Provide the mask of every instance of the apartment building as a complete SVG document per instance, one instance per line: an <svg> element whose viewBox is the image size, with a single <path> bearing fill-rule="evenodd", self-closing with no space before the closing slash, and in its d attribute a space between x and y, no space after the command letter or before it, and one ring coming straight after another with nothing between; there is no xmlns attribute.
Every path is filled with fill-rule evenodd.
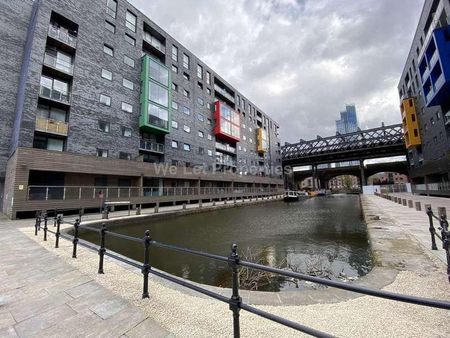
<svg viewBox="0 0 450 338"><path fill-rule="evenodd" d="M119 201L124 200L139 204L198 199L230 198L251 193L271 194L282 188L279 131L279 124L181 44L125 0L13 0L0 2L0 42L3 47L0 51L0 114L4 122L0 127L0 188L4 213L13 218L24 213L42 209L79 207L94 208L103 200Z"/></svg>
<svg viewBox="0 0 450 338"><path fill-rule="evenodd" d="M410 176L415 192L438 195L449 195L450 165L450 157L449 153L450 141L450 31L449 26L450 2L446 0L426 0L422 11L411 47L398 87L403 125L410 169Z"/></svg>

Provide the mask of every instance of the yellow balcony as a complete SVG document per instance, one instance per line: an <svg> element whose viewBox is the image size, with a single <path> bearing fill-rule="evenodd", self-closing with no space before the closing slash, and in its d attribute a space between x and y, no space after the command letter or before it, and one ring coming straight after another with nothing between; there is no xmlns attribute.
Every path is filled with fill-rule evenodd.
<svg viewBox="0 0 450 338"><path fill-rule="evenodd" d="M67 136L68 132L68 123L61 121L39 117L37 117L36 120L35 130L47 133L55 134L58 135Z"/></svg>
<svg viewBox="0 0 450 338"><path fill-rule="evenodd" d="M267 131L262 128L258 128L257 131L257 150L259 153L263 153L267 152L268 148Z"/></svg>
<svg viewBox="0 0 450 338"><path fill-rule="evenodd" d="M411 97L402 100L401 109L403 126L405 138L405 142L406 148L409 148L417 146L421 144L421 138L419 132L419 127L418 122L417 111L415 101L415 99Z"/></svg>

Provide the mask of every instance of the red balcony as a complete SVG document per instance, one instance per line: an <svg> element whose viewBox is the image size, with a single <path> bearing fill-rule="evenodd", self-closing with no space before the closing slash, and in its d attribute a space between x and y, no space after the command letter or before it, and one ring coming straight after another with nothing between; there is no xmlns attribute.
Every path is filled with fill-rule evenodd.
<svg viewBox="0 0 450 338"><path fill-rule="evenodd" d="M235 143L240 141L240 114L222 102L216 100L214 114L215 122L214 133L216 138Z"/></svg>

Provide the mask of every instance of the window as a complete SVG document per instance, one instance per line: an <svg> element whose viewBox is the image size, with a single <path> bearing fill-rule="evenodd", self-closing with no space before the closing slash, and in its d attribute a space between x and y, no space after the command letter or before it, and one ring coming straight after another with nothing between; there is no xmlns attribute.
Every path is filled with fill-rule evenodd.
<svg viewBox="0 0 450 338"><path fill-rule="evenodd" d="M136 26L137 18L134 14L129 11L127 11L126 14L126 27L130 29L131 31L136 32Z"/></svg>
<svg viewBox="0 0 450 338"><path fill-rule="evenodd" d="M191 149L191 148L190 144L183 143L185 144L183 144L183 149L186 151L190 151Z"/></svg>
<svg viewBox="0 0 450 338"><path fill-rule="evenodd" d="M114 49L111 47L105 44L104 45L103 49L104 53L105 53L111 56L114 56Z"/></svg>
<svg viewBox="0 0 450 338"><path fill-rule="evenodd" d="M203 78L203 67L201 65L197 65L197 77L201 79Z"/></svg>
<svg viewBox="0 0 450 338"><path fill-rule="evenodd" d="M159 85L155 83L150 81L149 86L149 96L150 100L165 107L168 107L168 101L169 99L168 94L168 90Z"/></svg>
<svg viewBox="0 0 450 338"><path fill-rule="evenodd" d="M131 113L133 112L133 107L132 105L125 102L122 102L121 107L122 110L126 112Z"/></svg>
<svg viewBox="0 0 450 338"><path fill-rule="evenodd" d="M174 73L178 73L178 67L174 65L172 65L172 70Z"/></svg>
<svg viewBox="0 0 450 338"><path fill-rule="evenodd" d="M183 95L188 98L190 97L190 92L185 89L183 89Z"/></svg>
<svg viewBox="0 0 450 338"><path fill-rule="evenodd" d="M108 156L108 150L104 149L101 149L97 148L97 153L96 151L97 157L102 157L107 158Z"/></svg>
<svg viewBox="0 0 450 338"><path fill-rule="evenodd" d="M109 133L110 129L110 123L106 121L99 120L98 122L98 126L99 130L103 131L104 132Z"/></svg>
<svg viewBox="0 0 450 338"><path fill-rule="evenodd" d="M129 153L123 152L119 152L119 159L126 160L131 160L131 154Z"/></svg>
<svg viewBox="0 0 450 338"><path fill-rule="evenodd" d="M207 135L208 140L212 140L212 135L210 134Z"/></svg>
<svg viewBox="0 0 450 338"><path fill-rule="evenodd" d="M249 129L249 132L252 132L253 128L252 130L252 127L247 128Z"/></svg>
<svg viewBox="0 0 450 338"><path fill-rule="evenodd" d="M207 152L208 156L212 157L213 155L213 154L212 150L209 150L208 148Z"/></svg>
<svg viewBox="0 0 450 338"><path fill-rule="evenodd" d="M212 124L212 120L208 118L207 120L207 124L210 125Z"/></svg>
<svg viewBox="0 0 450 338"><path fill-rule="evenodd" d="M169 87L169 73L167 69L163 66L157 62L153 60L150 60L150 77L154 80L163 85L166 87Z"/></svg>
<svg viewBox="0 0 450 338"><path fill-rule="evenodd" d="M206 80L207 84L211 84L211 75L207 70L206 75Z"/></svg>
<svg viewBox="0 0 450 338"><path fill-rule="evenodd" d="M121 128L122 136L127 137L131 137L132 135L132 129L127 127L123 127Z"/></svg>
<svg viewBox="0 0 450 338"><path fill-rule="evenodd" d="M129 43L130 45L135 46L136 44L136 40L134 38L127 34L125 34L125 41Z"/></svg>
<svg viewBox="0 0 450 338"><path fill-rule="evenodd" d="M204 138L204 132L202 131L198 131L198 135L200 138Z"/></svg>
<svg viewBox="0 0 450 338"><path fill-rule="evenodd" d="M439 120L441 119L441 115L439 111L437 111L436 114L436 119Z"/></svg>
<svg viewBox="0 0 450 338"><path fill-rule="evenodd" d="M176 61L177 63L178 59L178 48L174 45L172 45L172 52L171 57L172 55L172 60Z"/></svg>
<svg viewBox="0 0 450 338"><path fill-rule="evenodd" d="M243 139L245 142L247 138L246 135L243 135Z"/></svg>
<svg viewBox="0 0 450 338"><path fill-rule="evenodd" d="M127 79L123 78L123 86L131 90L134 90L134 83Z"/></svg>
<svg viewBox="0 0 450 338"><path fill-rule="evenodd" d="M411 117L412 122L415 122L416 120L416 115L414 114L412 114Z"/></svg>
<svg viewBox="0 0 450 338"><path fill-rule="evenodd" d="M111 97L101 94L100 97L100 103L101 103L107 106L111 106Z"/></svg>
<svg viewBox="0 0 450 338"><path fill-rule="evenodd" d="M431 125L434 125L435 123L433 116L432 118L431 116L430 121Z"/></svg>
<svg viewBox="0 0 450 338"><path fill-rule="evenodd" d="M178 91L178 85L176 83L172 82L172 90L174 91Z"/></svg>
<svg viewBox="0 0 450 338"><path fill-rule="evenodd" d="M205 152L203 147L199 147L198 152L199 153L197 154L204 155Z"/></svg>
<svg viewBox="0 0 450 338"><path fill-rule="evenodd" d="M49 138L45 136L37 135L35 135L33 142L33 148L44 149L55 151L63 151L64 149L64 141L60 139Z"/></svg>
<svg viewBox="0 0 450 338"><path fill-rule="evenodd" d="M182 112L187 115L190 115L190 109L187 107L183 106L182 108Z"/></svg>
<svg viewBox="0 0 450 338"><path fill-rule="evenodd" d="M200 97L197 98L197 103L202 106L204 106L204 100Z"/></svg>
<svg viewBox="0 0 450 338"><path fill-rule="evenodd" d="M102 69L102 75L101 73L102 78L106 79L110 81L113 79L113 75L111 71L104 69Z"/></svg>
<svg viewBox="0 0 450 338"><path fill-rule="evenodd" d="M105 26L106 30L111 31L109 32L115 33L116 28L114 24L110 23L110 22L105 20Z"/></svg>
<svg viewBox="0 0 450 338"><path fill-rule="evenodd" d="M134 59L131 58L125 55L124 58L124 63L133 68L135 67L135 63Z"/></svg>
<svg viewBox="0 0 450 338"><path fill-rule="evenodd" d="M178 142L173 140L171 142L171 147L174 148L178 148Z"/></svg>
<svg viewBox="0 0 450 338"><path fill-rule="evenodd" d="M176 110L178 110L178 106L179 107L177 102L173 101L172 102L172 108Z"/></svg>
<svg viewBox="0 0 450 338"><path fill-rule="evenodd" d="M200 113L197 114L197 119L202 122L204 122L204 115Z"/></svg>
<svg viewBox="0 0 450 338"><path fill-rule="evenodd" d="M187 69L189 69L189 56L184 53L183 54L183 67Z"/></svg>
<svg viewBox="0 0 450 338"><path fill-rule="evenodd" d="M116 18L117 8L117 1L115 0L107 0L107 4L106 13L111 16L111 17Z"/></svg>
<svg viewBox="0 0 450 338"><path fill-rule="evenodd" d="M211 103L208 102L207 105L207 107L210 111L211 107ZM209 89L209 88L208 87L208 89Z"/></svg>
<svg viewBox="0 0 450 338"><path fill-rule="evenodd" d="M188 74L184 72L183 73L183 78L188 81L190 80L190 78L189 74Z"/></svg>
<svg viewBox="0 0 450 338"><path fill-rule="evenodd" d="M209 88L206 89L208 95L211 95L211 89Z"/></svg>
<svg viewBox="0 0 450 338"><path fill-rule="evenodd" d="M184 124L183 129L184 131L188 133L190 133L190 127L185 125Z"/></svg>
<svg viewBox="0 0 450 338"><path fill-rule="evenodd" d="M202 90L203 90L203 84L201 82L197 82L197 87Z"/></svg>
<svg viewBox="0 0 450 338"><path fill-rule="evenodd" d="M178 129L178 122L173 120L172 120L171 124L173 129Z"/></svg>

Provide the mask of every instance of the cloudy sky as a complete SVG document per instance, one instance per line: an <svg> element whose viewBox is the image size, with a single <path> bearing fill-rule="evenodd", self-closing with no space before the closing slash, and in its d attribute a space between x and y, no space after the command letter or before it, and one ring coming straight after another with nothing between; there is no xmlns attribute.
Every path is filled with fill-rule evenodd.
<svg viewBox="0 0 450 338"><path fill-rule="evenodd" d="M383 120L386 124L400 123L399 102L396 89L413 37L424 0L212 0L128 0L142 11L267 113L280 123L282 141L294 142L300 138L306 139L335 134L335 121L347 103L355 103L361 128L380 126Z"/></svg>

